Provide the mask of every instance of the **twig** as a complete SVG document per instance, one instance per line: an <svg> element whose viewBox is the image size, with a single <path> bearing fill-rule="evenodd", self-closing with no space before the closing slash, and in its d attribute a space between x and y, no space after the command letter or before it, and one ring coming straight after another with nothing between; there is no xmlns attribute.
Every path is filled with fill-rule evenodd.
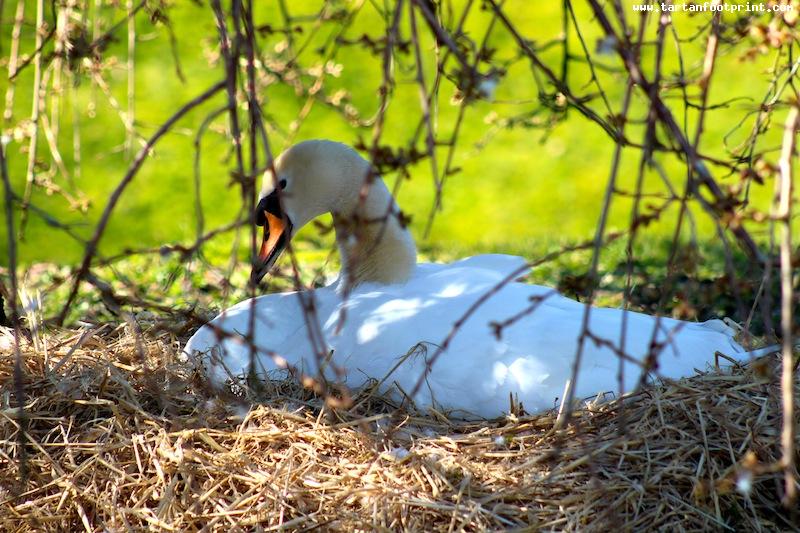
<svg viewBox="0 0 800 533"><path fill-rule="evenodd" d="M644 76L636 57L632 54L630 45L627 41L627 37L623 39L615 31L598 0L589 0L596 17L607 35L624 44L616 48L624 63L632 81L640 87L655 108L661 121L684 152L690 166L697 173L700 183L704 184L714 198L715 204L708 203L696 190L698 184L694 178L690 178L689 182L694 192L694 197L707 212L714 218L718 218L720 210L728 210L726 196L712 176L702 159L698 157L697 152L684 134L668 107L657 92L651 90L651 83ZM747 230L738 224L730 229L750 258L763 263L764 258L759 248Z"/></svg>
<svg viewBox="0 0 800 533"><path fill-rule="evenodd" d="M583 99L574 95L569 86L561 82L560 78L540 59L527 40L523 38L504 13L495 0L487 0L501 21L511 34L524 54L528 57L534 70L542 72L561 94L566 98L568 102L587 118L601 126L606 133L614 140L618 141L619 130L586 105Z"/></svg>
<svg viewBox="0 0 800 533"><path fill-rule="evenodd" d="M656 141L656 129L657 117L654 110L651 106L647 114L647 122L639 164L637 171L634 199L629 227L631 231L626 244L626 265L625 288L623 295L623 312L620 333L619 349L621 353L625 353L628 327L628 310L631 296L634 254L633 250L641 223L640 210L640 204L643 197L644 180L647 165L652 163L654 145ZM662 74L662 62L666 32L670 20L665 17L659 17L659 24L657 32L657 42L654 63L654 82L651 90L656 90L659 85ZM618 383L620 392L624 391L624 372L625 366L623 358L620 357L618 371ZM625 410L624 405L621 409L621 419L625 419ZM642 16L641 25L645 24L646 13ZM658 328L658 318L653 328ZM622 431L626 426L622 424Z"/></svg>
<svg viewBox="0 0 800 533"><path fill-rule="evenodd" d="M206 116L197 129L194 140L194 166L193 181L195 193L195 203L194 201L196 224L196 236L199 241L204 232L204 214L202 205L201 176L201 151L202 145L201 140L208 128L216 118L228 110L228 105L211 112L208 116Z"/></svg>
<svg viewBox="0 0 800 533"><path fill-rule="evenodd" d="M555 426L562 429L568 423L571 416L579 372L585 343L588 337L591 311L596 288L596 283L600 254L604 241L603 236L605 231L620 164L623 144L618 142L613 153L610 174L603 200L601 213L596 228L591 265L587 274L590 282L590 290L587 304L584 309L578 344L572 366L572 372L563 401L565 408L561 409ZM629 80L623 99L621 113L620 138L624 136L624 125L627 118L633 87L633 83Z"/></svg>
<svg viewBox="0 0 800 533"><path fill-rule="evenodd" d="M4 188L4 198L10 284L9 304L12 323L14 331L14 361L13 380L17 406L15 417L19 425L17 432L17 438L20 451L19 459L20 471L18 491L22 493L27 482L28 472L26 439L28 423L27 415L25 410L26 400L22 355L20 349L20 323L17 305L18 291L16 234L14 228L14 216L11 184L9 179L5 154L6 146L0 141L0 174Z"/></svg>
<svg viewBox="0 0 800 533"><path fill-rule="evenodd" d="M716 60L719 41L721 11L714 11L712 22L712 30L708 38L706 50L703 65L703 72L698 83L701 89L701 96L693 146L696 152L698 149L703 131L704 123L708 101L710 82L713 74ZM712 10L721 4L721 0L714 0L711 2Z"/></svg>
<svg viewBox="0 0 800 533"><path fill-rule="evenodd" d="M135 123L135 62L136 40L136 23L134 13L133 0L127 0L126 7L128 13L127 22L127 61L126 65L127 79L127 118L132 127ZM134 136L131 130L127 130L124 148L127 157L131 157L134 146Z"/></svg>
<svg viewBox="0 0 800 533"><path fill-rule="evenodd" d="M482 306L506 286L536 267L550 262L564 254L581 250L593 249L597 244L594 239L576 245L563 247L557 251L548 254L534 261L524 264L507 275L479 297L453 324L450 330L444 339L436 344L437 348L433 355L427 361L425 370L417 381L409 396L414 397L425 382L438 358L446 351L453 339L460 331L468 319ZM609 233L602 245L607 245L615 241L623 235L623 233Z"/></svg>
<svg viewBox="0 0 800 533"><path fill-rule="evenodd" d="M226 86L226 80L222 80L211 87L203 93L186 104L170 117L151 137L137 155L125 175L112 193L97 225L94 234L87 244L82 262L75 276L70 292L62 309L57 319L58 325L62 325L77 293L79 285L88 272L99 242L111 217L112 212L124 191L136 175L153 147L163 135L169 131L171 127L187 113L194 108L205 102Z"/></svg>
<svg viewBox="0 0 800 533"><path fill-rule="evenodd" d="M112 109L116 111L126 131L126 135L134 136L138 139L141 146L145 146L145 140L135 131L135 126L128 114L116 98L99 70L92 70L92 78L96 85L103 93Z"/></svg>
<svg viewBox="0 0 800 533"><path fill-rule="evenodd" d="M792 226L793 159L795 155L797 129L800 127L800 104L795 102L790 109L786 120L780 164L780 178L775 185L778 190L778 204L775 216L781 227L780 253L781 297L782 365L782 376L781 381L783 414L781 439L785 486L785 494L783 502L787 509L793 509L797 496L797 479L795 447L796 422L794 418L795 406L793 374L794 370L792 332L793 324L793 305Z"/></svg>
<svg viewBox="0 0 800 533"><path fill-rule="evenodd" d="M18 0L16 14L14 19L14 23L11 35L11 45L8 62L8 76L9 80L5 95L5 107L3 113L3 119L6 126L8 126L13 116L13 106L15 90L15 84L13 77L17 70L17 65L19 54L19 48L21 29L24 19L25 0Z"/></svg>
<svg viewBox="0 0 800 533"><path fill-rule="evenodd" d="M39 118L41 99L41 81L42 77L41 54L35 54L34 77L32 95L31 128L29 145L28 160L26 171L26 183L21 210L20 229L21 235L24 234L27 221L27 206L30 202L33 189L37 149ZM35 32L35 41L37 50L41 48L43 38L42 34L44 22L44 0L37 0L37 8ZM19 71L15 69L15 75Z"/></svg>
<svg viewBox="0 0 800 533"><path fill-rule="evenodd" d="M93 20L94 25L93 30L93 40L89 46L93 49L103 48L113 38L113 33L123 25L129 18L134 16L142 8L146 5L147 0L141 0L139 4L132 10L128 12L124 18L112 25L110 29L101 35L99 33L99 17L95 16ZM54 27L43 40L42 44L15 69L14 73L9 76L9 81L13 81L24 69L30 65L33 60L37 60L41 57L44 46L52 37L55 33L57 27ZM56 52L52 52L45 57L43 62L48 62L56 55ZM101 5L101 0L95 0L95 10L98 10ZM55 10L56 2L51 1L51 9Z"/></svg>
<svg viewBox="0 0 800 533"><path fill-rule="evenodd" d="M416 82L418 86L419 92L420 103L423 114L423 122L425 123L427 152L431 163L431 170L434 187L434 205L432 212L440 208L442 196L442 183L439 177L436 153L436 139L433 121L431 115L431 102L428 98L424 74L424 67L423 63L419 36L417 30L415 11L414 6L409 3L409 10L411 34L414 45L414 50L416 62Z"/></svg>

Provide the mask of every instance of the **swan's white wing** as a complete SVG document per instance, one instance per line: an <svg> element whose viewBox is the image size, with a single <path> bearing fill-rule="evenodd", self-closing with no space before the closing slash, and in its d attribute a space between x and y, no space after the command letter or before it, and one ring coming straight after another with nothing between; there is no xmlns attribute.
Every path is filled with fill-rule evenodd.
<svg viewBox="0 0 800 533"><path fill-rule="evenodd" d="M564 297L551 288L517 283L499 284L526 264L521 258L499 255L476 256L449 265L420 265L408 283L392 285L362 284L344 299L331 287L304 294L316 298L316 312L325 342L333 352L333 363L345 372L347 384L356 388L371 379L383 380L383 388L411 393L423 375L426 379L414 400L419 408L431 406L492 418L507 410L512 393L532 412L555 407L571 375L586 305ZM729 354L742 352L728 331L715 323L695 324L614 309L592 308L590 330L596 340L585 339L576 392L579 398L606 392L630 391L640 383L644 365L660 376L678 378L709 366L717 350ZM196 333L186 350L216 351L228 369L243 375L249 367L251 347L235 337L219 338L218 329L247 334L251 309L256 309L255 344L261 352L257 369L262 376L277 368L272 353L281 356L288 364L313 374L316 370L316 353L311 344L298 294L267 295L235 306ZM656 369L645 360L653 351L653 339L661 346ZM620 379L620 349L626 354ZM620 339L624 320L626 333L623 345ZM209 373L221 380L218 367Z"/></svg>
<svg viewBox="0 0 800 533"><path fill-rule="evenodd" d="M313 298L318 313L330 313L336 298L332 290L324 289L301 294L295 292L267 295L241 302L225 311L195 333L183 350L186 354L200 361L214 384L221 385L229 378L247 375L252 364L259 377L277 377L276 371L294 368L306 373L316 373L316 354L307 330L301 298Z"/></svg>

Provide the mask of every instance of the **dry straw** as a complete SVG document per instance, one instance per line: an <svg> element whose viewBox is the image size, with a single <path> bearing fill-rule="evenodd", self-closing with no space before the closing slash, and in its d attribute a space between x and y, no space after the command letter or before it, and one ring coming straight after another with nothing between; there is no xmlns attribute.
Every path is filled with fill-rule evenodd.
<svg viewBox="0 0 800 533"><path fill-rule="evenodd" d="M307 529L445 531L498 529L551 530L797 530L797 522L781 507L782 475L778 468L781 407L779 362L773 357L649 389L628 397L579 409L567 430L553 432L555 413L478 423L454 422L437 413L421 414L396 409L386 397L361 395L350 411L332 411L310 393L290 383L280 383L256 406L211 394L178 355L180 343L174 334L153 328L138 341L127 325L107 325L85 330L67 330L43 335L39 349L23 339L27 400L28 479L20 480L17 410L12 409L13 338L8 330L0 330L0 390L4 391L0 413L0 530L158 531Z"/></svg>
<svg viewBox="0 0 800 533"><path fill-rule="evenodd" d="M562 30L550 42L536 42L514 23L516 8L497 0L463 2L459 13L444 13L444 1L356 2L344 9L322 9L316 18L282 1L278 25L255 26L265 16L257 2L211 2L219 40L218 68L225 77L175 111L145 142L136 119L135 34L147 18L168 28L174 57L179 58L165 2L95 2L91 13L72 2L35 2L35 23L25 22L26 0L18 0L11 34L4 111L5 127L22 135L25 176L23 193L13 191L1 149L0 172L4 186L11 310L17 309L15 202L23 235L30 214L87 245L79 268L73 269L59 322L72 312L84 281L114 314L129 308L170 309L120 298L93 268L110 261L96 253L114 211L158 141L183 117L225 92L227 107L208 112L195 136L195 187L200 192L200 147L203 136L226 112L234 145L233 185L241 190L242 212L253 212L257 171L270 165L268 134L274 142L286 124L273 122L259 97L266 85L285 86L306 101L283 140L290 145L315 107L325 106L372 140L360 147L384 174L410 175L409 167L429 157L436 192L426 231L439 207L445 180L458 172L468 112L490 105L494 86L524 61L533 75L515 99L542 104L517 115L504 111L481 145L503 128L550 129L570 113L598 126L615 146L587 279L595 279L604 242L627 235L627 278L632 280L634 252L643 228L674 207L680 210L666 272L677 272L677 250L695 203L715 225L726 252L726 271L735 300L741 300L727 236L732 236L757 265L766 265L760 301L768 331L773 310L769 280L778 258L767 258L750 232L766 235L767 223L780 226L784 400L779 360L769 359L649 389L630 397L578 409L567 428L555 431L555 413L477 423L453 422L441 414L404 411L380 395L360 393L349 410L332 410L306 390L288 382L273 384L256 403L215 396L178 356L181 342L174 323L136 335L128 324L58 331L33 330L22 343L25 383L15 383L14 335L0 327L0 531L255 530L293 529L454 531L494 529L573 530L798 530L800 522L780 505L781 496L798 483L791 460L800 448L791 423L799 387L790 357L792 317L791 165L798 119L796 77L797 16L765 14L733 18L718 12L693 35L681 35L668 17L625 11L622 3L588 0L582 21L569 0L562 2ZM64 152L60 110L83 79L100 89L98 102L123 122L126 152L142 145L106 203L88 243L36 204L35 190L61 196L73 210L86 212L88 200L71 185L81 173L81 115L74 106L73 153ZM326 82L326 70L298 53L320 44L327 62L345 61L339 49L354 45L375 56L371 67L380 70L377 112L355 108L350 93ZM729 105L718 61L747 59L774 49L776 62L762 82L762 103ZM780 162L779 199L772 214L747 209L751 184L773 178L767 126L790 106ZM393 97L407 81L406 68L419 88L420 110L402 109L404 120L418 125L408 147L390 145L383 134ZM721 160L703 125L742 110L738 128L752 127ZM186 260L216 235L248 223L242 217L204 233L204 213L197 192L197 242L136 252L177 251ZM111 68L121 63L109 43L127 26L127 102L118 102ZM605 223L613 197L636 198L628 231L612 233ZM384 25L352 42L347 35L360 8L376 7ZM622 151L640 152L635 191L617 187ZM32 112L20 112L15 87L30 64ZM671 191L653 208L642 202L653 178ZM467 14L477 10L490 15L484 32L468 35ZM454 123L438 112L438 102L453 92L458 111ZM655 172L668 157L687 167L686 175ZM429 42L437 46L434 73L422 63ZM627 88L622 107L605 88L621 83ZM42 323L30 294L28 324ZM701 64L692 65L690 49L706 50ZM24 417L16 410L15 397L25 396ZM496 37L510 44L495 50Z"/></svg>

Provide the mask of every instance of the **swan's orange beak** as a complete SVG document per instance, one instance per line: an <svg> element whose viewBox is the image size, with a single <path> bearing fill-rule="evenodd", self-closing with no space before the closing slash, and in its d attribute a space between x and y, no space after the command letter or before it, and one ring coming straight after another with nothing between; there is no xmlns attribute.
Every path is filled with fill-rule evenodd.
<svg viewBox="0 0 800 533"><path fill-rule="evenodd" d="M264 229L262 243L257 257L254 261L251 273L250 282L253 286L257 285L262 278L267 274L285 248L288 240L291 234L291 222L284 216L279 216L270 212L266 209L262 212L264 219ZM258 217L259 222L262 219Z"/></svg>
<svg viewBox="0 0 800 533"><path fill-rule="evenodd" d="M286 227L282 218L265 211L266 224L264 226L264 232L262 244L259 253L259 259L266 262L272 254L277 248L277 244L284 234Z"/></svg>

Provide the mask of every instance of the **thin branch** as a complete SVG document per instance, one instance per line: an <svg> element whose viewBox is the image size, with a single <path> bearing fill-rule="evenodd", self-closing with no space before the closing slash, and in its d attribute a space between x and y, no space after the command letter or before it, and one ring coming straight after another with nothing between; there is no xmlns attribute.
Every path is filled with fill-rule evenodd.
<svg viewBox="0 0 800 533"><path fill-rule="evenodd" d="M24 384L25 380L22 357L20 349L20 319L17 304L18 293L16 233L14 227L13 194L8 174L4 143L0 142L0 174L4 188L4 199L10 284L9 304L14 334L14 359L13 380L17 406L15 417L19 426L17 433L18 444L20 451L19 459L20 463L19 492L23 493L28 476L27 447L27 436L28 418L25 410L26 398Z"/></svg>
<svg viewBox="0 0 800 533"><path fill-rule="evenodd" d="M439 177L436 153L436 142L435 129L431 114L431 102L428 97L424 73L424 68L419 35L417 31L416 19L414 6L409 3L409 10L411 34L414 45L414 50L416 62L416 81L419 91L420 104L423 115L423 121L425 124L427 152L431 163L431 170L434 187L434 205L432 212L440 209L442 198L442 183Z"/></svg>
<svg viewBox="0 0 800 533"><path fill-rule="evenodd" d="M595 290L600 255L604 242L603 235L606 230L606 226L619 170L622 152L622 143L617 143L612 158L610 174L603 200L601 212L596 228L591 265L587 275L591 285L587 304L584 309L578 344L572 366L572 374L568 383L555 427L563 428L569 421L571 415L576 392L576 385L582 359L585 343L588 338L590 319ZM623 129L628 112L634 85L629 79L623 99L622 108L620 115ZM624 130L620 136L624 136Z"/></svg>
<svg viewBox="0 0 800 533"><path fill-rule="evenodd" d="M173 125L191 110L208 100L226 86L226 80L222 80L212 86L200 95L183 106L166 121L151 137L137 155L125 175L112 193L97 225L94 234L87 244L82 262L75 276L67 299L57 319L57 324L63 324L78 290L80 284L88 272L97 249L99 242L103 235L112 213L122 194L135 177L153 147L163 135L167 133Z"/></svg>
<svg viewBox="0 0 800 533"><path fill-rule="evenodd" d="M27 206L31 199L33 189L37 148L40 109L42 92L42 63L40 54L35 54L34 77L32 95L31 128L28 152L28 161L26 171L26 183L21 214L20 227L21 236L24 235L27 219ZM41 48L43 38L42 34L44 23L44 0L37 0L36 9L35 43L37 49ZM15 69L15 75L19 71Z"/></svg>
<svg viewBox="0 0 800 533"><path fill-rule="evenodd" d="M800 104L795 103L790 109L786 120L780 164L780 178L778 182L778 204L775 216L781 227L780 252L782 356L782 377L781 382L782 396L783 424L781 436L782 458L785 480L785 494L783 502L787 509L793 509L797 498L797 480L795 444L796 429L794 387L795 387L792 330L794 324L793 307L792 226L793 161L795 156L797 131L800 126Z"/></svg>
<svg viewBox="0 0 800 533"><path fill-rule="evenodd" d="M127 120L131 125L135 125L135 89L136 85L135 70L136 34L136 28L133 3L133 0L127 0L126 7L128 12L127 35L127 61L126 65L127 79ZM133 151L135 138L131 130L127 130L126 135L125 144L124 145L126 156L130 157Z"/></svg>
<svg viewBox="0 0 800 533"><path fill-rule="evenodd" d="M8 62L8 76L9 80L5 95L5 107L3 113L4 126L8 126L13 116L13 106L15 90L15 84L13 77L17 70L17 65L19 54L19 49L21 30L24 19L25 0L18 0L16 13L13 27L11 35L11 45Z"/></svg>
<svg viewBox="0 0 800 533"><path fill-rule="evenodd" d="M616 48L624 62L632 81L645 93L658 114L659 118L686 155L687 159L693 170L697 173L699 180L709 191L713 195L714 205L705 200L698 190L698 184L694 178L690 177L689 182L694 193L694 197L713 218L719 218L720 213L729 209L726 195L715 180L693 146L684 134L668 107L657 92L651 90L651 83L646 79L627 39L617 35L598 0L589 0L596 17L607 35L624 44ZM763 264L764 258L758 246L744 227L738 225L730 228L749 257Z"/></svg>

